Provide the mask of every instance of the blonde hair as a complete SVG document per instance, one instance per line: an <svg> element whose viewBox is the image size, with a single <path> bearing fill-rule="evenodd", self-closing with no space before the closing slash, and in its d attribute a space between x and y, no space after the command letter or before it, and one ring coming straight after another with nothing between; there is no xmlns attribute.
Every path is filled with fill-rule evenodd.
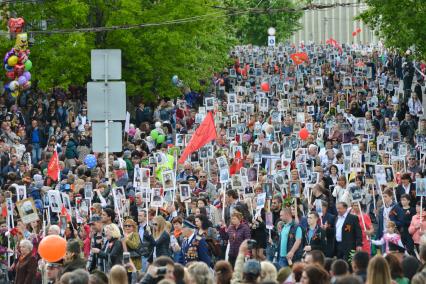
<svg viewBox="0 0 426 284"><path fill-rule="evenodd" d="M126 270L123 266L119 265L115 265L111 268L109 278L108 284L117 284L128 283L127 271Z"/></svg>
<svg viewBox="0 0 426 284"><path fill-rule="evenodd" d="M118 239L121 237L121 233L119 228L116 224L112 223L107 225L106 225L104 229L105 231L109 230L111 234L112 237Z"/></svg>
<svg viewBox="0 0 426 284"><path fill-rule="evenodd" d="M202 262L194 262L189 265L188 270L189 274L193 281L193 283L200 284L212 284L214 283L213 278L213 276L210 269L209 268L206 263Z"/></svg>
<svg viewBox="0 0 426 284"><path fill-rule="evenodd" d="M383 257L379 255L375 255L370 261L368 265L367 272L367 279L366 283L371 284L390 284L392 280L392 279L389 266L384 257Z"/></svg>
<svg viewBox="0 0 426 284"><path fill-rule="evenodd" d="M165 219L161 216L155 216L153 219L153 223L156 223L157 225L158 226L154 227L153 235L155 239L158 239L162 233L166 230L166 223Z"/></svg>
<svg viewBox="0 0 426 284"><path fill-rule="evenodd" d="M265 281L277 281L277 275L278 275L276 267L270 262L268 261L262 261L261 264L261 269L260 282Z"/></svg>

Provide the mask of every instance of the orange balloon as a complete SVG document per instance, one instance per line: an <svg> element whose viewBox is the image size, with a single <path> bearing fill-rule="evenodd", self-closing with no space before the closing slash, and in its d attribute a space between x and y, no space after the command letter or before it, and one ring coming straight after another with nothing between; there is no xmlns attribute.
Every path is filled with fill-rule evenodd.
<svg viewBox="0 0 426 284"><path fill-rule="evenodd" d="M299 137L304 141L308 138L309 134L309 132L306 128L302 128L299 133Z"/></svg>
<svg viewBox="0 0 426 284"><path fill-rule="evenodd" d="M47 261L48 262L56 262L60 260L65 256L66 252L66 247L67 243L65 239L57 235L51 235L44 237L40 243L38 248L38 252L43 260Z"/></svg>

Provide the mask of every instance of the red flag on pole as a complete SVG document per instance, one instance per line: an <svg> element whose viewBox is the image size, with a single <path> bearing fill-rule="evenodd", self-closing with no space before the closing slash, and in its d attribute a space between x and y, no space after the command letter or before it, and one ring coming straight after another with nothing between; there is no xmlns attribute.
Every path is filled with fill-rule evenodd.
<svg viewBox="0 0 426 284"><path fill-rule="evenodd" d="M178 162L182 164L190 154L199 149L209 142L216 139L217 135L216 128L214 122L213 114L210 111L197 129L193 135L189 143L182 154Z"/></svg>
<svg viewBox="0 0 426 284"><path fill-rule="evenodd" d="M48 164L48 168L47 172L48 176L54 180L54 181L58 180L59 172L60 171L59 166L59 162L58 155L56 151L54 151L53 155L50 160Z"/></svg>

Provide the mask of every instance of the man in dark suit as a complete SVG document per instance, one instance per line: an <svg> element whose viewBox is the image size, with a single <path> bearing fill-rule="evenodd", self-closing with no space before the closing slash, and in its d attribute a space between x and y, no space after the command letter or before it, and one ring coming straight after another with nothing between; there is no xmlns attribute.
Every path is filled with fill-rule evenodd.
<svg viewBox="0 0 426 284"><path fill-rule="evenodd" d="M211 259L207 243L203 237L196 233L196 226L189 221L185 220L183 223L182 235L184 236L184 241L183 241L181 250L183 255L181 259L183 266L190 262L196 261L200 261L206 263L210 268L211 264Z"/></svg>
<svg viewBox="0 0 426 284"><path fill-rule="evenodd" d="M358 251L362 250L362 234L361 229L359 223L358 217L349 213L348 209L348 205L344 202L339 202L336 207L338 214L335 223L336 232L335 235L335 255L339 258L343 259L347 261L352 250L356 250Z"/></svg>
<svg viewBox="0 0 426 284"><path fill-rule="evenodd" d="M233 212L234 209L236 209L242 213L244 218L247 222L251 222L251 215L246 204L240 202L239 200L237 191L231 189L226 192L226 202L227 206L225 209L225 215L224 217L226 225L228 226L230 221L230 217Z"/></svg>
<svg viewBox="0 0 426 284"><path fill-rule="evenodd" d="M401 196L404 194L408 194L410 197L410 207L415 209L417 200L421 200L416 198L416 188L412 181L411 177L409 173L403 173L401 177L401 184L397 187L395 192L397 201L401 207Z"/></svg>

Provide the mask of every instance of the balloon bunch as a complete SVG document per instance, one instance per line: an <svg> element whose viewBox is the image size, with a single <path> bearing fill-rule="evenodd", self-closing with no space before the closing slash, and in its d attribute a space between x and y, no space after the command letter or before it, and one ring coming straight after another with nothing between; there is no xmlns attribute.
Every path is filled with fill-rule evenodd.
<svg viewBox="0 0 426 284"><path fill-rule="evenodd" d="M150 133L151 138L158 144L162 144L166 140L166 136L164 134L160 134L157 129L153 129Z"/></svg>
<svg viewBox="0 0 426 284"><path fill-rule="evenodd" d="M30 71L32 67L32 62L28 58L30 51L28 48L28 35L25 33L18 33L16 39L15 46L8 52L6 54L4 58L4 67L6 71L6 75L11 81L5 85L5 90L11 94L15 98L19 96L20 92L29 89L31 86L31 75Z"/></svg>

